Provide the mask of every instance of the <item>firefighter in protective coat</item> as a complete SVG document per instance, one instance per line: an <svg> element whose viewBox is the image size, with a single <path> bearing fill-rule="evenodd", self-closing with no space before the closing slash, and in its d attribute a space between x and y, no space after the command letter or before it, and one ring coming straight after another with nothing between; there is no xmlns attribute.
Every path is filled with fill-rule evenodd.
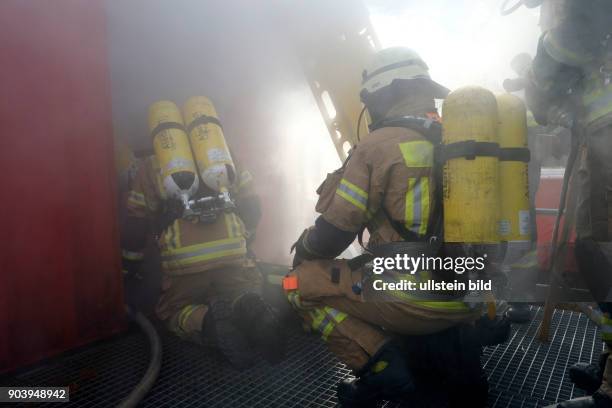
<svg viewBox="0 0 612 408"><path fill-rule="evenodd" d="M537 53L531 66L526 92L527 102L539 124L557 124L571 129L576 159L573 168L570 194L577 194L576 219L576 258L579 270L603 312L600 322L603 340L609 347L612 343L612 305L610 296L612 287L612 30L612 3L606 0L547 0L542 3L541 16L542 35L539 41ZM578 364L571 368L570 375L577 385L594 393L592 396L560 403L558 407L612 407L612 358L607 351L601 358L601 364L593 366Z"/></svg>
<svg viewBox="0 0 612 408"><path fill-rule="evenodd" d="M269 361L276 362L283 357L283 339L276 313L261 297L262 277L248 251L261 215L259 200L253 189L253 181L249 171L237 171L237 178L230 190L238 208L233 212L221 212L214 221L204 222L182 218L183 205L180 200L168 197L164 189L157 157L151 156L141 161L131 185L127 200L127 215L122 231L123 264L128 273L137 273L143 260L143 250L149 237L154 235L161 252L162 292L156 308L157 315L173 333L184 339L219 349L234 367L242 369L251 366L255 360L254 350L258 348ZM205 184L201 182L196 198L211 195Z"/></svg>
<svg viewBox="0 0 612 408"><path fill-rule="evenodd" d="M457 298L441 300L413 299L404 291L389 291L374 293L361 283L366 273L360 257L349 260L335 260L366 227L370 235L368 248L385 248L385 244L402 244L411 242L424 244L440 221L438 192L441 187L435 177L433 158L434 143L429 138L429 125L438 121L434 99L446 97L448 90L430 79L426 63L413 50L397 47L379 51L368 69L364 71L361 96L372 121L371 132L356 145L341 168L328 176L318 190L319 198L316 209L320 214L313 226L303 232L295 244L294 269L284 281L284 288L290 302L307 324L320 333L330 349L356 374L356 379L338 383L338 399L343 406L373 407L379 399L404 400L415 396L416 381L399 344L390 333L405 335L425 335L439 333L455 326L476 321L482 313ZM471 395L476 400L472 406L483 405L486 400L486 378ZM394 125L389 122L399 118L408 120L409 126ZM474 361L477 372L480 368L477 355Z"/></svg>

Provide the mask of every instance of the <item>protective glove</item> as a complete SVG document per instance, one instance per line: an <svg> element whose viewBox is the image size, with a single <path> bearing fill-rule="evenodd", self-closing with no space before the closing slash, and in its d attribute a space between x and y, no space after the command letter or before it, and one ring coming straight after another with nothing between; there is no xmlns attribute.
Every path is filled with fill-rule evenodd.
<svg viewBox="0 0 612 408"><path fill-rule="evenodd" d="M122 258L122 272L125 278L128 279L143 280L143 276L139 273L143 262L142 260L133 260Z"/></svg>
<svg viewBox="0 0 612 408"><path fill-rule="evenodd" d="M476 322L475 326L482 346L493 346L504 342L509 338L511 329L510 321L504 316L502 317L498 316L493 320L489 319L488 316L483 316L478 320Z"/></svg>
<svg viewBox="0 0 612 408"><path fill-rule="evenodd" d="M184 208L182 201L176 198L169 198L162 203L162 209L161 214L158 219L158 231L161 232L165 231L169 226L173 224L175 220L180 218L183 216Z"/></svg>
<svg viewBox="0 0 612 408"><path fill-rule="evenodd" d="M305 229L300 236L296 242L292 245L291 250L291 254L294 250L295 253L292 264L292 267L295 268L301 264L305 260L310 260L318 258L316 255L309 252L304 243L306 238L308 234L309 229Z"/></svg>

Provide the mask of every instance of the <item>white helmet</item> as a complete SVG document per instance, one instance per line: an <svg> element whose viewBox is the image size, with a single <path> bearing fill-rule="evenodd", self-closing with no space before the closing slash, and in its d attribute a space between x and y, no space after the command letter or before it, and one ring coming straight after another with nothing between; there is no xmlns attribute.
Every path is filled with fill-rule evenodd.
<svg viewBox="0 0 612 408"><path fill-rule="evenodd" d="M445 98L449 91L448 89L437 83L430 78L427 65L415 51L404 47L392 47L378 51L374 56L368 67L362 72L362 89L360 94L363 101L368 95L392 84L394 80L420 80L425 81L431 85L434 98Z"/></svg>

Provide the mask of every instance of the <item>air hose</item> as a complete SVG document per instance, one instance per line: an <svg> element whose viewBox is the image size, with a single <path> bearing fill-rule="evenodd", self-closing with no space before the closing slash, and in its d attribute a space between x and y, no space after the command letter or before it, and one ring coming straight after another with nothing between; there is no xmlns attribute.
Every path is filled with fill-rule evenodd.
<svg viewBox="0 0 612 408"><path fill-rule="evenodd" d="M150 359L148 367L144 375L139 382L133 389L129 395L118 404L117 408L128 408L135 407L149 391L157 380L160 369L162 358L162 350L161 341L156 330L149 320L140 312L132 309L126 306L126 311L131 320L135 322L148 338L150 346Z"/></svg>

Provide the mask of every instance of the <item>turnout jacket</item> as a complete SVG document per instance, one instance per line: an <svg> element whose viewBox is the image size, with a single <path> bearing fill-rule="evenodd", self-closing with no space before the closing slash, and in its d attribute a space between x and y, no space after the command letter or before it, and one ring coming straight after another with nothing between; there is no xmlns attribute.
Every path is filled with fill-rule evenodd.
<svg viewBox="0 0 612 408"><path fill-rule="evenodd" d="M167 274L176 275L196 273L231 265L243 265L247 260L247 239L253 236L260 217L259 202L253 188L252 177L248 171L238 171L238 179L230 193L236 202L238 208L237 212L221 213L215 221L210 223L192 222L178 217L161 231L157 230L157 240L161 254L162 270ZM132 181L126 204L128 218L122 232L123 262L141 259L147 235L163 216L166 200L157 159L153 156L140 161L135 177ZM206 193L206 187L200 186L200 194Z"/></svg>

